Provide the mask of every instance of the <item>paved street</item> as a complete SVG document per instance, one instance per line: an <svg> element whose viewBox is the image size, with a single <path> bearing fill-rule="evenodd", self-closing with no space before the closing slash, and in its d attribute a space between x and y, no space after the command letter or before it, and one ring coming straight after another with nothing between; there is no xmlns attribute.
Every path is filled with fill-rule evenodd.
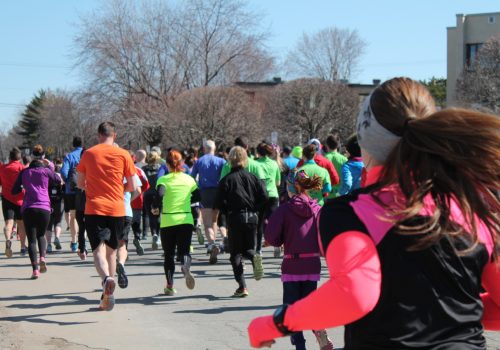
<svg viewBox="0 0 500 350"><path fill-rule="evenodd" d="M196 244L193 265L193 272L196 278L196 288L192 291L187 290L182 279L178 278L176 286L178 294L172 298L162 295L164 281L161 251L150 251L150 243L146 244L147 250L143 257L136 256L133 247L127 267L130 283L127 289L116 291L117 304L112 312L102 312L97 309L100 292L100 283L90 259L82 263L75 254L69 252L68 233L63 233L63 252L48 257L48 272L35 281L29 279L31 272L28 257L19 257L19 242L14 242L15 256L7 260L3 254L4 238L0 239L0 349L60 349L69 350L102 349L207 349L215 350L232 349L249 349L246 331L247 324L254 316L270 314L281 301L281 284L279 278L279 260L271 258L272 252L268 247L265 253L266 276L262 281L256 282L250 278L251 268L247 269L250 296L245 299L234 299L229 297L236 288L227 255L223 255L216 265L209 265L205 250ZM336 346L342 347L342 327L330 331ZM488 334L491 349L500 349L500 335ZM279 339L272 349L292 349L288 339ZM313 335L307 331L306 336L310 349L317 349Z"/></svg>

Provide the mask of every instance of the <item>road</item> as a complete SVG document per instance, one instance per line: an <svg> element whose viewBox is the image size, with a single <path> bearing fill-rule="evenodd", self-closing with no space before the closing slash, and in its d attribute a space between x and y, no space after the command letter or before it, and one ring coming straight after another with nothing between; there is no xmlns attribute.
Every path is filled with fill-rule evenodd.
<svg viewBox="0 0 500 350"><path fill-rule="evenodd" d="M164 279L161 251L152 251L149 243L145 243L146 251L145 256L136 256L133 246L126 268L129 276L129 288L116 290L117 303L113 312L104 312L97 309L101 292L99 279L90 259L83 262L73 253L69 252L68 232L63 234L63 252L48 256L48 272L36 280L30 280L31 270L28 257L19 256L19 242L14 242L15 256L9 260L3 255L4 245L3 236L0 242L0 350L32 349L36 350L135 349L187 349L200 350L249 349L246 330L249 320L256 316L270 314L281 302L282 287L279 277L279 259L272 258L272 251L268 248L264 251L266 274L262 281L254 281L251 277L251 268L246 269L250 296L244 299L235 299L230 297L236 288L227 254L222 256L216 265L209 265L204 248L196 244L193 256L193 273L196 279L196 288L191 291L186 288L179 274L176 283L177 295L173 297L163 296ZM342 328L328 330L336 346L342 347ZM487 333L491 349L500 349L500 333ZM278 340L272 349L292 349L288 338ZM306 332L308 348L316 350L317 346L311 332Z"/></svg>

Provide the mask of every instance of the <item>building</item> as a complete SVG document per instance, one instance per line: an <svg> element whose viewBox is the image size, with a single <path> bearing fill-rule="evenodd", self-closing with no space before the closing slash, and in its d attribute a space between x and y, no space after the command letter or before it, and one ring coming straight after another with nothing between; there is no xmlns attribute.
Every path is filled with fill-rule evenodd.
<svg viewBox="0 0 500 350"><path fill-rule="evenodd" d="M494 35L500 34L500 12L494 13L472 14L469 15L456 14L456 27L447 27L447 105L452 106L455 101L455 96L456 82L463 69L473 62L478 50L487 39Z"/></svg>

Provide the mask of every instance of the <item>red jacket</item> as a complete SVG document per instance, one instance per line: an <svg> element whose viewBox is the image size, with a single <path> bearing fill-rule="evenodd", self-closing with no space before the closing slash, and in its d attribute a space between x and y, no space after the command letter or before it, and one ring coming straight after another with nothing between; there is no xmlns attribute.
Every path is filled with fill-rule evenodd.
<svg viewBox="0 0 500 350"><path fill-rule="evenodd" d="M141 181L141 194L131 202L131 205L132 209L138 209L142 210L143 206L143 193L147 191L148 190L150 186L146 175L142 169L136 166L137 175L138 175Z"/></svg>
<svg viewBox="0 0 500 350"><path fill-rule="evenodd" d="M21 206L23 202L24 195L24 191L13 196L12 191L13 186L16 181L19 174L26 167L19 161L12 161L7 164L0 166L0 186L2 186L2 194L3 198L16 205Z"/></svg>
<svg viewBox="0 0 500 350"><path fill-rule="evenodd" d="M334 186L338 184L340 180L336 170L331 161L330 161L325 157L319 154L315 154L314 158L313 159L316 163L317 165L326 169L330 175L331 185ZM303 164L304 166L304 160L302 159L298 162L297 168L300 168Z"/></svg>

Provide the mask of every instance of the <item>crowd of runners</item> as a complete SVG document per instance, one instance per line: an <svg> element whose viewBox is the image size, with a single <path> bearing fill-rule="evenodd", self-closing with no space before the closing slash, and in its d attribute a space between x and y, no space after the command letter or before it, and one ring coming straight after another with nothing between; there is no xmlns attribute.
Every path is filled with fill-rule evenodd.
<svg viewBox="0 0 500 350"><path fill-rule="evenodd" d="M212 140L203 141L201 147L127 150L116 144L115 124L103 121L97 128L98 145L84 145L80 137L73 137L73 150L62 159L47 160L42 145L36 145L27 157L17 148L11 149L8 162L0 167L6 258L12 257L18 240L20 255L29 254L32 278L37 279L51 267L46 255L63 248L59 239L64 225L71 233L69 249L85 261L90 253L102 283L101 310L113 310L115 289L128 287L126 265L129 249L142 256L144 240L151 240L152 250L163 249L166 296L176 295L174 279L177 262L188 290L195 288L195 276L191 271L193 244L205 245L210 264L216 264L223 254L228 254L237 286L233 297L248 297L244 266L245 260L252 266L253 278L258 281L264 277L263 246L273 246L274 258L282 258L283 306L272 315L253 320L249 327L250 342L254 347L270 346L275 338L290 334L295 349L306 349L302 330L313 330L321 350L334 349L325 329L346 324L346 349L486 349L482 328L500 329L500 274L496 268L499 253L500 123L498 117L466 110L435 110L432 97L423 86L407 78L395 78L381 85L365 101L358 116L357 133L341 143L340 135L333 132L322 140L313 138L304 145L280 146L264 141L252 146L244 136L237 137L232 148L220 150ZM330 279L319 288L322 255L326 260Z"/></svg>

